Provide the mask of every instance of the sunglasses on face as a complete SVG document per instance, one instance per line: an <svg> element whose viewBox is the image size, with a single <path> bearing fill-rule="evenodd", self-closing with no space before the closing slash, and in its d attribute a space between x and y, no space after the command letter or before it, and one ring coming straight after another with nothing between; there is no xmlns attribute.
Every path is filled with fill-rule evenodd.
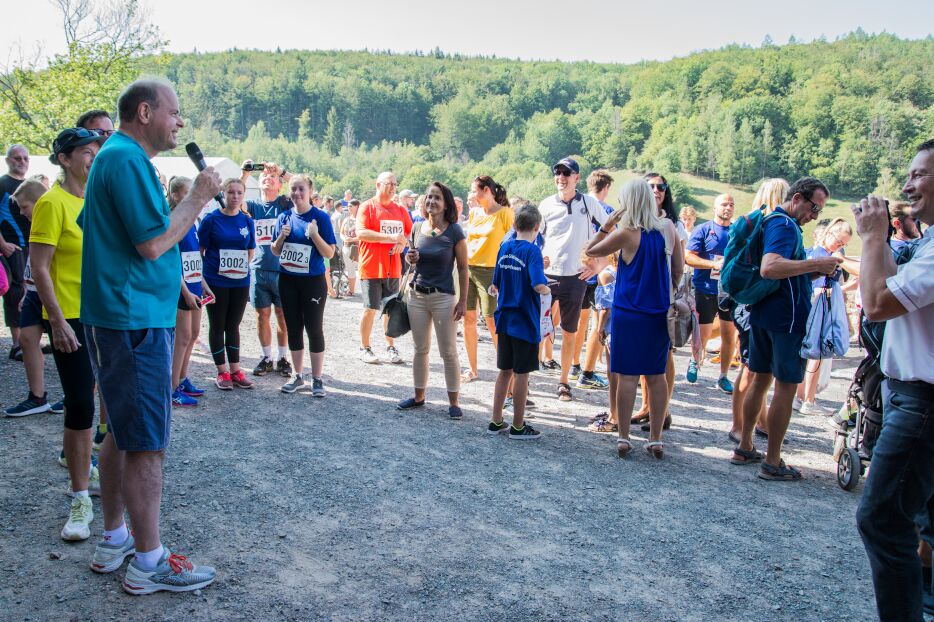
<svg viewBox="0 0 934 622"><path fill-rule="evenodd" d="M572 171L566 168L558 168L553 171L555 176L569 177L574 174Z"/></svg>
<svg viewBox="0 0 934 622"><path fill-rule="evenodd" d="M654 190L656 189L662 192L666 192L668 188L668 184L666 183L659 183L657 184L649 183L649 186Z"/></svg>

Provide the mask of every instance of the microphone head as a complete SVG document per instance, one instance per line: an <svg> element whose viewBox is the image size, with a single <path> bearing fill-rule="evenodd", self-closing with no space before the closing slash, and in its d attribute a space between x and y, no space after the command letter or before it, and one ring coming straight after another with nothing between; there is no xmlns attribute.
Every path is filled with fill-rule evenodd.
<svg viewBox="0 0 934 622"><path fill-rule="evenodd" d="M195 142L189 142L185 148L187 153L190 159L195 160L199 160L204 158L203 153Z"/></svg>

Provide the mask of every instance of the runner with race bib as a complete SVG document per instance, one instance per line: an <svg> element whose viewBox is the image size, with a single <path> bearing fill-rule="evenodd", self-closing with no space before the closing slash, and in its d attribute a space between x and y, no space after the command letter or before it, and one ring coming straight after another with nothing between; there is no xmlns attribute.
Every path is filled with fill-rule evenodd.
<svg viewBox="0 0 934 622"><path fill-rule="evenodd" d="M325 277L326 269L325 260L335 255L336 241L331 221L326 212L311 205L310 200L314 184L306 174L294 175L290 181L290 194L294 207L279 215L275 229L275 238L269 250L279 259L279 290L288 333L288 340L294 372L289 382L282 386L282 392L293 393L306 384L303 374L304 362L304 331L308 336L312 373L312 396L324 398L325 392L322 375L325 344L323 328L323 317L328 290Z"/></svg>
<svg viewBox="0 0 934 622"><path fill-rule="evenodd" d="M254 220L241 211L245 189L244 183L237 179L228 179L223 184L226 206L207 215L198 229L197 235L203 258L203 277L216 298L207 308L209 323L209 344L217 370L216 385L221 390L232 390L234 386L249 389L253 384L247 379L240 366L239 348L240 342L239 326L242 320L249 292L250 276L249 266L256 244Z"/></svg>

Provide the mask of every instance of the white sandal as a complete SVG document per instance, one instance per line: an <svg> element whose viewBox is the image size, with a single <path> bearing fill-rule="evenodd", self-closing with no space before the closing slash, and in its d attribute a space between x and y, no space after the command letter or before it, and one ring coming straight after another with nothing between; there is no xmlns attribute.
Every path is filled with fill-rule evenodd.
<svg viewBox="0 0 934 622"><path fill-rule="evenodd" d="M629 439L621 437L617 439L617 449L618 457L625 458L632 451L633 447L632 443Z"/></svg>
<svg viewBox="0 0 934 622"><path fill-rule="evenodd" d="M664 457L664 442L660 441L650 441L645 443L644 447L646 452L650 455L659 460Z"/></svg>

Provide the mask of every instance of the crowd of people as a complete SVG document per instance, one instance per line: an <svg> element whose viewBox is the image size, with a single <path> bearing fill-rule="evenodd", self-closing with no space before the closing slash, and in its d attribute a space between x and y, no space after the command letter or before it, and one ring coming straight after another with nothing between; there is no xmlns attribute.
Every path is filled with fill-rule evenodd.
<svg viewBox="0 0 934 622"><path fill-rule="evenodd" d="M692 298L697 328L685 382L697 383L711 337L719 336L717 391L732 395L731 464L755 465L764 480L797 481L802 473L782 460L782 447L793 411L815 414L820 369L830 361L805 361L800 354L812 301L831 280L849 280L866 316L888 322L882 361L889 382L884 425L858 518L870 558L880 611L921 611L922 574L914 525L917 518L928 538L934 499L934 399L930 225L934 220L934 141L919 146L901 202L869 198L852 209L864 247L862 261L843 252L855 231L845 218L822 223L811 248L805 248L801 226L820 217L831 192L816 178L763 180L751 205L739 207L728 193L713 199L712 219L698 224L694 208L678 209L666 176L652 171L620 185L618 209L605 203L615 180L604 170L591 171L582 194L580 165L570 156L552 165L555 193L532 204L484 174L474 178L465 206L443 182L431 182L421 195L399 187L392 171L377 176L373 197L360 202L348 191L340 201L319 195L310 176L270 163L243 162L241 177L222 181L212 168L162 182L150 159L174 146L182 122L174 89L160 80L142 80L129 85L118 101L119 132L105 111L92 111L58 134L49 159L62 170L54 184L27 177L29 154L20 144L7 149L8 174L0 178L0 249L11 286L3 307L14 340L10 358L24 361L29 395L8 416L65 412L61 463L69 468L73 504L61 538L87 540L93 516L90 494L101 495L104 532L90 563L94 572L114 572L131 556L123 585L128 593L195 590L214 581L215 569L196 565L161 545L159 523L163 453L168 444L172 409L195 405L204 393L188 376L205 309L217 390L251 389L255 385L242 366L240 326L249 301L256 314L261 357L251 374L283 376L282 392L324 398L325 303L342 292L332 276L345 272L348 296L361 296L360 359L367 364L404 362L383 313L384 350L372 346L374 324L389 300L401 299L414 346L412 394L396 406L405 411L426 404L432 335L436 337L452 419L461 419L460 388L480 378L479 328L485 325L495 350L496 375L486 432L518 440L537 440L543 433L529 424L529 373L553 376L555 399L573 401L575 390L607 391L607 412L593 418L592 430L616 434L619 458L632 454L631 425L649 432L643 452L662 460L675 382L675 302ZM731 265L737 228L754 222L761 232L750 290L730 291L719 280ZM47 333L64 397L51 405L43 376L41 333ZM246 200L246 179L258 170L261 200ZM896 266L894 254L908 249L910 261ZM467 366L459 359L458 334L463 334ZM754 302L739 303L754 287L762 290ZM221 191L224 200L218 209L204 208ZM765 453L755 448L755 437L766 439ZM556 361L554 334L559 326L561 339ZM917 601L903 597L917 585ZM101 423L93 427L97 398ZM607 377L596 372L603 359Z"/></svg>

